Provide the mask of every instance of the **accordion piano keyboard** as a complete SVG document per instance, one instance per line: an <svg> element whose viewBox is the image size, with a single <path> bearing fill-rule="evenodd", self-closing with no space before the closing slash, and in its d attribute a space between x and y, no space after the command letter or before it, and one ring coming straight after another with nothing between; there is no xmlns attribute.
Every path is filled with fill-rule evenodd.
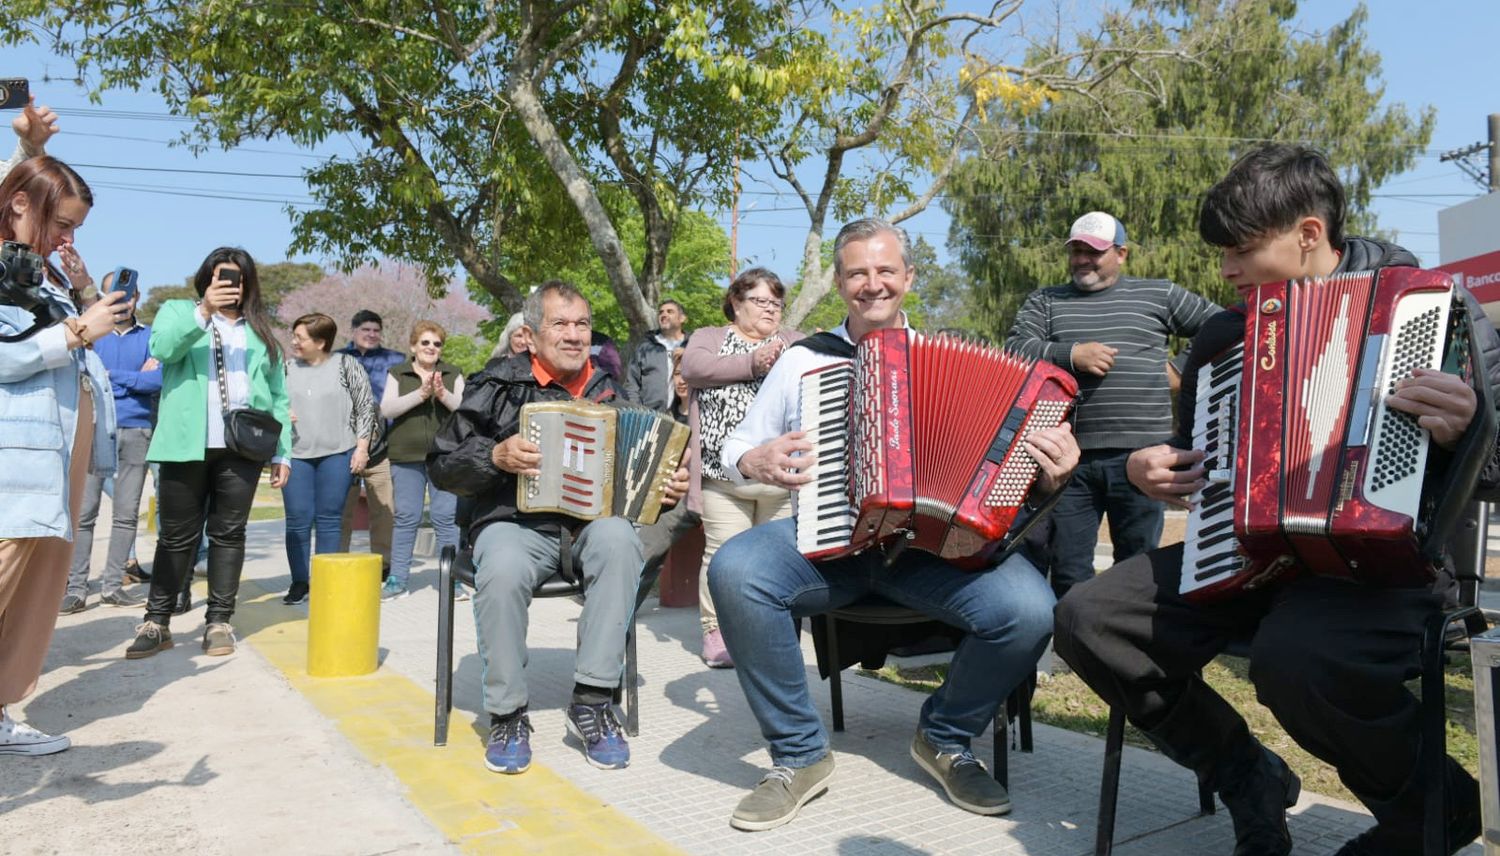
<svg viewBox="0 0 1500 856"><path fill-rule="evenodd" d="M1192 498L1196 504L1188 514L1180 591L1185 594L1221 582L1238 574L1245 567L1234 535L1233 504L1234 474L1243 345L1237 345L1200 369L1194 419L1193 448L1202 450L1208 485Z"/></svg>
<svg viewBox="0 0 1500 856"><path fill-rule="evenodd" d="M815 481L796 492L797 543L799 551L809 556L847 545L851 541L855 519L848 492L848 431L852 364L846 361L805 375L802 379L800 426L814 449L809 453L815 460L811 470Z"/></svg>

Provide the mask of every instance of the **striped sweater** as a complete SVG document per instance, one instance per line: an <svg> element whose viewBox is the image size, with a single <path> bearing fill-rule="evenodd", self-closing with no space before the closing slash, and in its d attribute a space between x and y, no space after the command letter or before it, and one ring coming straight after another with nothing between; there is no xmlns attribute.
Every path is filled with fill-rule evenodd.
<svg viewBox="0 0 1500 856"><path fill-rule="evenodd" d="M1020 309L1004 346L1011 352L1032 359L1046 359L1071 372L1070 352L1074 343L1101 342L1118 349L1112 369L1103 377L1074 371L1081 391L1074 429L1081 449L1135 449L1166 441L1173 433L1170 393L1165 368L1168 336L1193 336L1203 321L1219 310L1215 304L1168 281L1121 277L1111 288L1087 293L1070 284L1039 289L1031 294Z"/></svg>

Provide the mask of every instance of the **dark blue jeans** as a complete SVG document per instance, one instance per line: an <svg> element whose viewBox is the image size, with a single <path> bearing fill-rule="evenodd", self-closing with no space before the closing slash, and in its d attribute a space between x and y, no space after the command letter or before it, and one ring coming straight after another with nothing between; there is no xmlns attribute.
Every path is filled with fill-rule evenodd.
<svg viewBox="0 0 1500 856"><path fill-rule="evenodd" d="M1107 515L1114 562L1118 563L1157 546L1162 532L1164 505L1145 496L1130 484L1126 476L1126 461L1132 449L1095 449L1082 452L1080 464L1050 516L1051 582L1059 599L1074 585L1094 577L1094 555L1101 518Z"/></svg>
<svg viewBox="0 0 1500 856"><path fill-rule="evenodd" d="M291 477L284 490L286 552L293 582L309 582L312 532L316 527L316 553L337 552L340 548L342 511L352 478L350 470L352 450L312 459L291 459Z"/></svg>
<svg viewBox="0 0 1500 856"><path fill-rule="evenodd" d="M754 527L728 540L712 558L708 575L724 638L744 694L769 744L773 764L795 768L810 766L828 753L828 737L812 701L795 619L827 612L873 593L966 631L942 685L924 702L917 726L941 753L967 750L972 737L985 731L1005 697L1031 674L1051 635L1054 597L1033 564L1016 553L986 572L964 572L927 553L909 549L889 568L878 553L865 554L812 564L796 550L795 519L780 519Z"/></svg>

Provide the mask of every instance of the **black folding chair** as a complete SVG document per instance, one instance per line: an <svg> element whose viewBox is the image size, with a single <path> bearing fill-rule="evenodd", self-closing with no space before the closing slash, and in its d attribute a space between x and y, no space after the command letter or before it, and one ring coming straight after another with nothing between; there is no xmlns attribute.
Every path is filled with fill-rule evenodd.
<svg viewBox="0 0 1500 856"><path fill-rule="evenodd" d="M1433 615L1428 621L1421 646L1420 713L1421 744L1417 774L1426 781L1424 808L1423 856L1448 853L1444 809L1446 802L1446 716L1444 672L1447 651L1467 649L1469 637L1488 630L1488 618L1477 604L1479 589L1484 577L1487 530L1487 506L1475 501L1455 531L1451 550L1457 575L1459 606ZM1106 740L1095 848L1096 856L1109 856L1112 851L1125 720L1120 708L1111 708ZM1202 815L1215 813L1214 794L1199 784L1199 810ZM1238 640L1224 652L1236 656L1248 656L1248 640Z"/></svg>
<svg viewBox="0 0 1500 856"><path fill-rule="evenodd" d="M434 736L434 746L446 746L452 703L454 605L454 582L460 582L471 587L475 587L475 570L471 550L445 546L442 551L439 562L438 587L439 594ZM615 702L620 703L623 689L624 729L629 736L637 736L639 714L636 633L635 619L633 614L627 630L625 669L622 685L615 690ZM586 596L581 577L573 575L570 568L552 574L533 590L533 598ZM563 553L565 562L571 566L566 548Z"/></svg>
<svg viewBox="0 0 1500 856"><path fill-rule="evenodd" d="M871 597L818 616L824 626L821 639L827 659L833 730L838 733L844 731L840 661L837 637L840 622L892 626L925 623L935 620L924 613L898 605L882 598ZM1033 752L1030 701L1036 685L1034 675L1014 690L997 713L993 725L993 776L1003 786L1008 787L1008 769L1009 719L1018 719L1019 743L1020 751Z"/></svg>

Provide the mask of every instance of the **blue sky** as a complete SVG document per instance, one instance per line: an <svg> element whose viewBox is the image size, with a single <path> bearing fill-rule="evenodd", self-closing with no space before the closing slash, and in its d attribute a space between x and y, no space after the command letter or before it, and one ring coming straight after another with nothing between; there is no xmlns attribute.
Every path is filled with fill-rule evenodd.
<svg viewBox="0 0 1500 856"><path fill-rule="evenodd" d="M222 244L242 245L263 263L286 259L291 236L283 205L310 200L298 173L321 156L351 147L341 139L314 153L279 142L259 142L232 152L211 152L199 157L168 145L188 124L168 115L161 101L149 93L107 92L101 105L89 105L83 90L71 81L72 66L38 48L21 48L0 54L0 77L26 76L41 99L59 110L63 131L50 147L52 153L77 167L96 189L96 205L76 242L96 277L120 264L138 268L144 285L181 282L211 249ZM1484 139L1487 113L1500 111L1500 100L1482 72L1490 52L1497 15L1494 0L1370 0L1369 45L1382 54L1387 101L1437 108L1437 124L1431 145L1408 173L1398 176L1377 192L1376 209L1380 224L1429 265L1438 263L1437 211L1484 192L1456 166L1439 162L1439 153ZM806 222L793 196L762 195L777 185L749 182L746 188L762 193L748 198L740 219L739 256L795 278ZM1305 30L1320 30L1347 15L1355 4L1341 0L1304 1L1300 21ZM937 205L905 224L944 252L948 221ZM719 212L718 219L728 229L728 212Z"/></svg>

